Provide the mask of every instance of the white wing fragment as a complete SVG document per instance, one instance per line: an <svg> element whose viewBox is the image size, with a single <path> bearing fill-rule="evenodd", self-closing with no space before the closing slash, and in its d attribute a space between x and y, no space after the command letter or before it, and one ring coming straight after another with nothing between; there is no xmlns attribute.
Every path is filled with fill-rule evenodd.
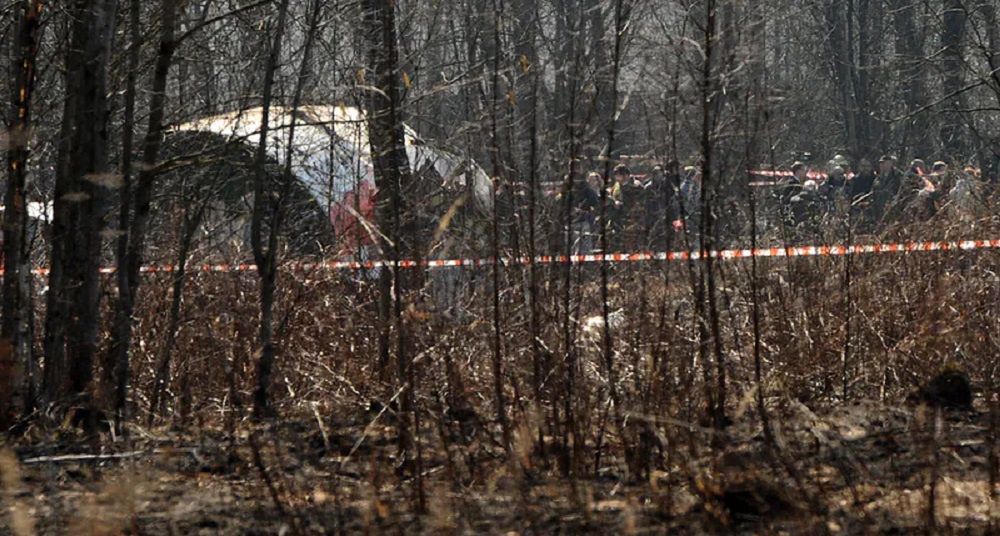
<svg viewBox="0 0 1000 536"><path fill-rule="evenodd" d="M292 171L321 206L331 209L349 199L349 194L360 190L363 185L374 189L374 177L366 122L363 112L356 107L325 105L310 105L295 109L295 131L292 149ZM447 187L467 187L470 173L479 208L488 211L492 210L491 182L485 172L475 164L463 163L462 159L448 152L425 144L410 127L406 127L405 140L408 157L412 170L433 166ZM177 126L173 130L211 132L233 140L255 145L259 143L262 107L207 117ZM269 156L283 163L289 149L288 135L293 115L291 108L275 106L270 109L268 140Z"/></svg>

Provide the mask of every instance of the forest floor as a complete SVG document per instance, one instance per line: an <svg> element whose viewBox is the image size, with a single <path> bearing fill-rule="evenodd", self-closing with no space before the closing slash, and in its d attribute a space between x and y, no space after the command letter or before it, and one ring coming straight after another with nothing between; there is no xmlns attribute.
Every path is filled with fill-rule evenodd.
<svg viewBox="0 0 1000 536"><path fill-rule="evenodd" d="M132 431L131 438L99 453L73 440L69 431L48 441L13 446L0 459L3 511L0 534L319 534L342 533L395 534L640 534L673 533L902 534L927 529L932 519L939 533L990 533L998 519L994 496L996 467L989 413L978 405L971 411L939 411L920 406L888 406L872 402L855 402L815 412L794 401L773 404L770 414L776 446L764 434L757 418L748 411L722 434L678 423L677 434L655 440L659 468L640 478L628 478L624 469L583 470L572 480L539 461L540 444L529 441L528 451L508 457L489 435L472 430L462 445L441 449L443 435L428 433L423 439L421 482L424 492L424 515L415 515L417 482L395 472L395 431L390 418L360 411L356 415L320 421L305 416L230 434L206 426L195 436L165 429ZM600 467L613 468L627 465L608 450Z"/></svg>

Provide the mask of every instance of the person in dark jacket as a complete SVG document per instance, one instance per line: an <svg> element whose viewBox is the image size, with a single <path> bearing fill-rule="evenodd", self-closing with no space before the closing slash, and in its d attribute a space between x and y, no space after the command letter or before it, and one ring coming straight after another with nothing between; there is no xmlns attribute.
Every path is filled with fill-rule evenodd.
<svg viewBox="0 0 1000 536"><path fill-rule="evenodd" d="M614 169L613 175L614 179L608 195L609 201L608 210L612 232L612 248L619 249L632 247L631 239L635 233L636 224L637 206L642 190L641 185L633 176L629 167L623 164L619 164Z"/></svg>
<svg viewBox="0 0 1000 536"><path fill-rule="evenodd" d="M808 178L808 168L806 164L800 161L796 161L791 167L792 175L779 180L777 184L780 198L785 203L800 191L801 187Z"/></svg>
<svg viewBox="0 0 1000 536"><path fill-rule="evenodd" d="M868 217L875 226L876 232L882 223L889 223L892 221L887 216L887 212L899 194L903 181L903 174L896 168L896 157L889 155L884 155L879 160L879 168L872 187L871 201L868 207Z"/></svg>
<svg viewBox="0 0 1000 536"><path fill-rule="evenodd" d="M674 244L674 234L682 218L677 200L680 190L682 175L680 164L677 160L671 160L666 167L663 188L663 213L660 219L662 223L662 232L661 241L656 242L654 246L669 250Z"/></svg>
<svg viewBox="0 0 1000 536"><path fill-rule="evenodd" d="M588 254L594 251L596 244L596 230L597 218L600 208L600 194L591 186L595 180L600 184L601 176L594 172L590 172L586 179L575 179L573 186L573 202L571 218L572 244L573 254Z"/></svg>
<svg viewBox="0 0 1000 536"><path fill-rule="evenodd" d="M853 203L871 193L876 178L875 171L871 162L866 158L859 160L858 169L858 173L848 181L849 187L848 189L850 198Z"/></svg>
<svg viewBox="0 0 1000 536"><path fill-rule="evenodd" d="M869 216L869 207L871 203L872 191L876 178L875 171L870 160L864 158L859 161L857 174L848 180L847 190L851 220L854 229L859 232L867 233L872 231L872 222Z"/></svg>
<svg viewBox="0 0 1000 536"><path fill-rule="evenodd" d="M673 203L673 197L675 189L672 179L673 173L667 171L672 168L675 172L677 167L668 165L667 169L661 166L655 166L650 174L640 183L643 208L642 213L642 226L644 242L642 246L656 249L665 247L668 234L668 227L672 219L670 214Z"/></svg>
<svg viewBox="0 0 1000 536"><path fill-rule="evenodd" d="M846 193L847 183L846 172L841 166L835 165L830 168L827 178L822 184L819 189L822 196L828 199L832 202L844 198Z"/></svg>
<svg viewBox="0 0 1000 536"><path fill-rule="evenodd" d="M672 226L683 242L686 238L688 246L694 249L700 249L701 215L701 206L702 174L700 170L693 166L686 166L675 197L678 217Z"/></svg>

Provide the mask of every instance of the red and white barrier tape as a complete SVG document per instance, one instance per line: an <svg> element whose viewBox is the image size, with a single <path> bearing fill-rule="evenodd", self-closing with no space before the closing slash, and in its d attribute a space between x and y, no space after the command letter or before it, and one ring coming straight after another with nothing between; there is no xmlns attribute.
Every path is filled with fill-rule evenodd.
<svg viewBox="0 0 1000 536"><path fill-rule="evenodd" d="M1000 239L992 240L941 241L859 245L799 246L720 250L703 253L698 251L650 252L545 256L538 256L533 259L535 264L543 265L562 264L583 264L604 262L623 263L657 261L674 262L678 261L699 260L708 256L721 260L734 260L750 258L778 258L910 253L945 251L967 251L991 249L1000 249ZM282 268L288 271L307 272L322 270L348 270L371 269L394 266L392 261L370 261L364 262L331 260L318 262L296 262L285 264ZM469 258L461 259L399 260L399 267L405 269L493 266L495 262L493 258ZM187 266L187 271L194 273L256 272L256 264L204 264ZM175 265L148 265L141 268L141 273L173 273L180 269ZM529 265L532 259L525 257L512 258L500 258L501 265ZM113 267L104 267L99 271L103 274L112 274L117 270ZM33 270L36 275L47 275L49 271L46 267Z"/></svg>
<svg viewBox="0 0 1000 536"><path fill-rule="evenodd" d="M752 170L749 175L767 177L789 177L794 176L794 172L790 171L760 170ZM812 179L818 179L822 180L829 177L828 173L817 171L808 171L806 177ZM848 173L844 176L849 179L854 178L854 173Z"/></svg>

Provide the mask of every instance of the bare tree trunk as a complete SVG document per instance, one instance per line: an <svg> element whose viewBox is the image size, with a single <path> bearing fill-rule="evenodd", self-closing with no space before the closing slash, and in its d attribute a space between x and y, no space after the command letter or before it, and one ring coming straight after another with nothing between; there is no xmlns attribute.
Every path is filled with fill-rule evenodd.
<svg viewBox="0 0 1000 536"><path fill-rule="evenodd" d="M425 501L415 441L411 434L411 425L416 426L417 412L414 396L414 365L408 346L406 327L402 319L403 295L408 292L399 267L399 261L405 255L416 255L411 229L409 210L402 194L411 188L413 178L404 143L398 50L393 0L362 0L367 51L368 71L371 75L367 119L377 193L376 208L380 227L387 238L382 239L382 250L389 253L393 283L392 316L396 331L396 362L397 380L402 397L402 415L400 419L399 445L404 466L409 466L416 481L418 509L423 509Z"/></svg>
<svg viewBox="0 0 1000 536"><path fill-rule="evenodd" d="M570 71L579 68L573 64L581 61L580 55L581 41L579 35L583 28L582 13L577 0L555 0L556 14L556 35L573 36L562 39L556 46L555 57L552 63L557 66L554 76L554 90L550 108L552 109L550 129L554 131L558 130L561 121L565 122L573 110L569 109L571 103L575 103L577 96L571 94L576 91L577 86L573 78L577 75Z"/></svg>
<svg viewBox="0 0 1000 536"><path fill-rule="evenodd" d="M563 419L561 453L559 461L561 471L566 476L575 478L582 455L582 443L577 425L577 418L574 402L576 390L578 351L575 337L576 333L573 303L573 264L567 262L558 267L562 272L562 332L564 353L562 391L559 396L562 400ZM568 86L565 90L568 98L565 120L568 142L565 180L563 190L565 199L559 224L564 257L569 258L573 252L572 214L574 203L574 184L577 179L580 136L577 121L579 90L581 83L582 59L579 47L570 49L577 53L564 64ZM580 31L583 25L581 19L571 19L573 31Z"/></svg>
<svg viewBox="0 0 1000 536"><path fill-rule="evenodd" d="M613 161L617 157L616 150L617 116L620 70L622 58L623 36L626 24L626 15L622 0L616 0L614 10L614 30L612 63L610 77L609 107L607 129L607 144L604 156L605 162L600 200L600 217L601 223L600 234L601 250L603 255L608 254L608 231L607 212L608 190ZM614 365L613 339L610 318L609 283L609 262L604 256L600 265L600 288L601 310L603 325L601 346L604 365L608 380L608 392L611 401L610 405L601 402L604 407L613 407L618 412L621 408ZM595 473L600 470L601 446L603 430L599 435L595 459ZM623 428L620 435L626 440ZM615 424L622 424L615 416Z"/></svg>
<svg viewBox="0 0 1000 536"><path fill-rule="evenodd" d="M502 0L493 0L494 16L494 31L493 64L490 117L491 121L491 152L493 168L492 202L493 206L491 233L491 242L493 258L492 280L493 346L493 369L494 399L497 421L501 428L504 447L509 455L511 447L511 433L508 421L504 389L504 369L503 364L500 295L500 279L501 265L499 239L499 206L497 193L501 186L502 171L498 127L498 111L501 47L501 18L503 14Z"/></svg>
<svg viewBox="0 0 1000 536"><path fill-rule="evenodd" d="M990 84L995 98L1000 104L1000 28L998 28L997 7L992 0L985 0L977 6L983 17L986 30L986 46L984 52L990 71ZM982 165L983 177L996 177L998 160L1000 160L1000 150L992 144L985 144L980 149L978 157Z"/></svg>
<svg viewBox="0 0 1000 536"><path fill-rule="evenodd" d="M965 149L965 129L963 124L964 118L961 111L965 109L966 98L962 88L964 81L964 62L963 58L967 16L962 0L943 0L944 20L941 37L942 48L943 90L945 113L941 122L940 133L945 152L950 156L960 156Z"/></svg>
<svg viewBox="0 0 1000 536"><path fill-rule="evenodd" d="M251 228L251 244L259 278L259 301L260 313L258 337L261 346L259 359L257 363L257 381L253 396L253 415L258 418L267 417L271 412L268 395L275 356L273 324L273 309L276 286L277 254L270 248L265 248L262 229L269 211L272 227L276 225L277 211L266 192L267 174L266 170L268 137L270 129L270 110L272 102L275 74L278 69L286 25L289 0L281 0L274 35L269 44L269 50L266 61L262 91L262 108L259 144L256 151L255 163L256 167Z"/></svg>
<svg viewBox="0 0 1000 536"><path fill-rule="evenodd" d="M526 250L528 259L526 288L527 293L529 345L531 356L533 407L539 416L545 415L546 391L546 379L552 367L550 354L543 349L540 301L541 297L540 270L535 260L538 254L539 197L540 193L539 176L539 86L542 77L537 45L539 30L539 16L536 3L529 0L520 0L515 3L516 16L515 45L516 62L519 66L517 82L518 106L518 118L525 127L520 130L526 137L521 142L523 168L521 174L522 180L526 181L526 207L527 245ZM547 451L544 439L546 432L546 419L540 417L538 421L537 436L541 459L547 460Z"/></svg>
<svg viewBox="0 0 1000 536"><path fill-rule="evenodd" d="M49 262L50 270L48 280L49 291L46 296L46 312L43 345L44 361L41 398L44 403L55 402L67 393L67 379L65 349L65 333L69 306L64 285L66 275L65 271L66 245L69 240L69 202L66 196L69 190L70 180L68 167L72 126L72 118L75 102L68 93L63 100L62 118L60 128L53 201L53 216Z"/></svg>
<svg viewBox="0 0 1000 536"><path fill-rule="evenodd" d="M515 49L520 67L519 114L521 121L527 121L527 128L521 130L527 135L526 170L521 176L527 176L527 248L528 263L527 284L529 315L528 325L532 363L532 388L536 407L540 412L543 401L543 384L549 365L544 358L542 349L539 301L539 270L535 260L537 253L538 197L538 87L541 75L536 43L538 28L537 11L533 2L522 0L516 4L518 29L515 39ZM538 434L540 448L544 449L544 429L540 423Z"/></svg>
<svg viewBox="0 0 1000 536"><path fill-rule="evenodd" d="M715 248L715 203L718 187L714 180L714 163L716 112L715 100L720 92L718 87L715 56L718 38L717 27L717 4L715 0L707 0L706 5L706 21L704 33L704 54L701 76L702 91L701 158L702 175L700 232L703 258L700 266L702 270L699 286L699 303L700 345L704 367L711 367L707 359L707 348L711 340L715 361L715 392L707 401L712 422L718 428L726 426L726 371L718 315L714 259L710 252ZM706 372L706 381L711 377Z"/></svg>
<svg viewBox="0 0 1000 536"><path fill-rule="evenodd" d="M27 323L29 317L30 292L29 281L30 275L29 252L26 232L28 219L25 189L30 151L31 101L35 84L35 63L40 35L40 18L43 2L39 0L25 0L17 34L11 52L12 77L14 81L12 98L13 120L9 128L8 175L3 222L3 280L2 323L0 327L0 344L7 348L0 350L0 430L6 429L10 419L18 409L28 409L34 402L33 384L23 385L23 370L32 370L31 345Z"/></svg>
<svg viewBox="0 0 1000 536"><path fill-rule="evenodd" d="M572 302L573 287L572 282L573 263L563 263L563 293L562 298L563 314L562 325L564 345L564 375L561 396L563 404L564 425L562 431L562 448L560 464L564 476L575 476L580 450L580 439L577 433L573 400L574 396L577 364L577 353ZM569 148L568 169L564 189L565 201L563 213L564 256L568 258L572 255L572 213L576 167L577 141L577 134L575 122L576 112L576 93L575 86L570 90L571 100L568 107L567 126L569 133Z"/></svg>
<svg viewBox="0 0 1000 536"><path fill-rule="evenodd" d="M302 95L310 74L309 64L316 35L319 25L322 5L320 0L313 0L310 12L309 24L293 93L281 188L277 197L272 202L266 199L264 190L266 147L266 121L262 120L262 134L257 156L258 170L254 201L254 217L252 231L252 246L260 280L260 316L259 337L262 349L257 369L257 383L254 393L254 415L258 418L272 414L268 395L273 367L276 356L273 322L273 313L277 284L278 250L287 204L295 178L293 174L292 165L298 110L301 104ZM278 65L288 10L288 1L284 0L280 6L278 24L268 63L265 84L265 120L270 116L266 109L270 106L273 77ZM262 223L269 215L267 245L262 244ZM265 201L271 205L265 214Z"/></svg>
<svg viewBox="0 0 1000 536"><path fill-rule="evenodd" d="M610 111L607 134L607 145L603 181L604 187L601 192L601 222L600 237L602 254L608 254L607 191L611 175L613 160L616 156L615 138L617 131L617 112L623 42L623 33L626 27L627 16L623 0L616 0L614 10L614 31L612 65L610 89ZM609 393L616 408L619 407L617 380L614 373L612 332L610 328L609 277L608 259L603 258L600 267L600 292L603 324L605 328L602 333L602 354L608 379Z"/></svg>
<svg viewBox="0 0 1000 536"><path fill-rule="evenodd" d="M855 80L856 112L859 142L857 147L851 147L854 158L878 158L874 153L876 141L880 138L881 128L874 118L873 109L876 99L875 88L872 82L872 73L878 64L876 33L876 24L881 24L882 14L881 3L870 0L858 0L858 22L857 41L858 45L857 66L854 70Z"/></svg>
<svg viewBox="0 0 1000 536"><path fill-rule="evenodd" d="M826 11L826 22L830 30L828 37L828 50L835 84L840 101L841 113L844 124L845 140L852 153L856 153L860 146L859 129L857 121L857 104L854 91L853 76L854 65L851 51L853 47L851 36L853 26L854 6L854 0L843 1L828 1Z"/></svg>
<svg viewBox="0 0 1000 536"><path fill-rule="evenodd" d="M595 128L591 132L598 133L607 132L615 107L610 93L604 89L612 86L612 59L607 48L607 25L605 17L605 5L610 3L599 0L578 0L575 4L583 4L575 8L583 11L588 31L578 37L586 47L588 55L587 59L592 69L594 83L597 89L593 104L594 108ZM604 143L598 143L595 147L597 153L591 153L591 156L597 157Z"/></svg>
<svg viewBox="0 0 1000 536"><path fill-rule="evenodd" d="M992 0L987 0L978 5L983 17L986 29L986 48L985 52L988 65L990 69L990 77L993 83L994 91L996 98L1000 101L1000 28L998 28L997 7Z"/></svg>
<svg viewBox="0 0 1000 536"><path fill-rule="evenodd" d="M926 103L926 69L923 64L924 58L922 41L919 37L915 17L917 3L912 0L891 0L890 8L893 14L893 22L895 30L895 47L902 63L899 69L899 77L906 109L906 120L903 125L902 145L913 151L915 155L926 156L930 150L929 129L926 114L920 110Z"/></svg>
<svg viewBox="0 0 1000 536"><path fill-rule="evenodd" d="M75 110L75 149L70 165L71 176L77 188L69 194L81 194L75 204L75 233L69 245L70 253L67 258L70 276L66 286L75 295L71 304L67 334L67 353L72 391L83 408L84 428L95 428L97 416L93 398L94 363L98 348L100 321L100 269L104 230L108 225L110 190L115 186L113 177L109 176L108 157L109 142L106 76L117 15L117 0L77 1L82 21L77 22L74 29L75 41L81 43L83 52L79 69L80 85L77 89L79 102Z"/></svg>
<svg viewBox="0 0 1000 536"><path fill-rule="evenodd" d="M119 361L118 356L122 324L131 322L131 318L121 318L123 302L131 303L126 260L128 251L128 232L131 210L132 187L135 133L135 112L137 96L137 81L142 44L141 12L142 3L138 0L129 0L129 20L130 38L124 102L124 122L122 134L122 160L121 164L122 184L119 192L118 237L116 245L116 280L120 294L116 308L116 318L110 348L111 376L108 381L116 387L115 398L113 402L117 403L118 365ZM123 430L124 415L115 406L116 413L115 417L119 433ZM127 358L128 347L124 347L124 352Z"/></svg>
<svg viewBox="0 0 1000 536"><path fill-rule="evenodd" d="M100 313L99 274L103 231L107 224L109 189L114 186L114 177L108 175L108 121L106 74L117 11L117 0L77 0L70 8L70 36L66 56L66 88L61 142L57 172L49 305L46 322L46 392L50 401L72 394L77 405L76 422L91 430L96 426L92 388L94 358L97 350Z"/></svg>
<svg viewBox="0 0 1000 536"><path fill-rule="evenodd" d="M115 329L111 344L114 367L115 392L113 402L115 417L120 426L127 417L126 407L128 383L130 374L129 355L131 336L132 315L140 281L140 272L151 205L152 192L156 175L153 169L158 158L163 138L167 81L176 43L174 39L177 9L177 0L161 0L161 34L150 94L150 109L147 130L143 143L142 164L135 193L135 214L130 219L131 187L123 188L119 223L122 234L119 238L117 279L119 294L116 306ZM138 7L132 6L133 18ZM140 46L137 40L133 46ZM138 54L138 50L133 50L133 54Z"/></svg>

